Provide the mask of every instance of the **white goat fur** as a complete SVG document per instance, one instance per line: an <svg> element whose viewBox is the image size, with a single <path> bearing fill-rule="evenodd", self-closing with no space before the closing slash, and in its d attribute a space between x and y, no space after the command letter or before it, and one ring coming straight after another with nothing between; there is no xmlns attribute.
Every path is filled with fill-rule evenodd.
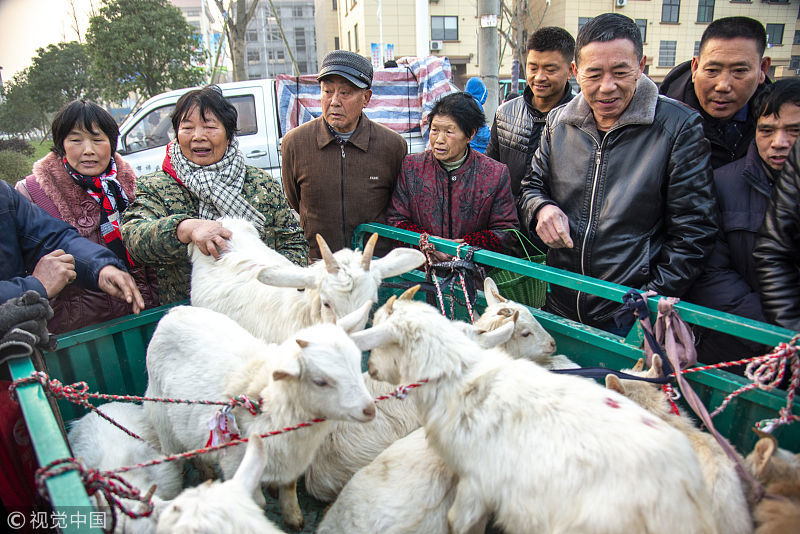
<svg viewBox="0 0 800 534"><path fill-rule="evenodd" d="M720 533L733 534L748 534L753 532L753 524L745 491L733 461L727 456L717 441L711 434L701 431L687 414L677 415L671 412L669 403L664 393L658 385L642 381L620 379L614 375L606 375L606 387L624 395L684 434L688 439L697 456L712 503L711 509ZM644 363L642 359L635 369L626 370L627 373L648 378L663 378L662 361L658 355L654 355L651 368L646 371L638 370Z"/></svg>
<svg viewBox="0 0 800 534"><path fill-rule="evenodd" d="M300 331L280 345L267 344L253 336L227 316L207 309L183 306L175 308L162 318L154 333L147 351L148 388L146 395L192 399L226 400L244 393L252 400L263 399L263 411L255 416L239 406L232 411L241 434L262 433L317 418L369 421L375 414L375 405L364 384L360 369L361 353L339 325L321 324ZM170 454L204 447L209 434L207 423L219 408L213 406L153 403L146 406L164 452ZM262 481L292 488L296 480L312 460L315 451L328 429L328 421L295 431L274 436L264 442L269 460L263 473ZM226 479L233 475L244 453L243 447L234 447L222 455L216 453L200 455L201 461L208 463L218 460ZM293 526L301 526L303 519L293 491L279 497L284 521ZM367 314L370 305L366 304L351 316L360 313ZM266 504L259 490L255 496L257 504Z"/></svg>
<svg viewBox="0 0 800 534"><path fill-rule="evenodd" d="M755 534L784 534L800 532L800 455L778 448L777 440L771 435L766 435L757 442L753 450L746 458L746 465L755 478L762 484L768 496L755 505L753 516L756 523Z"/></svg>
<svg viewBox="0 0 800 534"><path fill-rule="evenodd" d="M368 424L355 424L344 422L332 423L330 432L323 441L305 475L305 489L317 499L327 502L333 501L354 473L371 462L382 451L392 443L421 425L413 391L404 401L390 399L377 404L378 417ZM466 334L485 348L497 346L514 358L531 360L550 369L578 367L564 355L552 355L556 347L554 340L532 315L527 307L499 296L492 278L485 278L484 289L488 306L473 326L463 322L455 322ZM374 397L387 394L395 389L389 384L371 379L365 372L365 383Z"/></svg>
<svg viewBox="0 0 800 534"><path fill-rule="evenodd" d="M255 227L247 220L224 217L219 221L233 233L227 243L228 247L219 260L203 254L191 244L188 251L192 260L191 305L206 307L231 317L253 335L268 342L280 343L298 330L321 322L332 322L352 312L368 301L375 303L378 299L377 289L382 279L404 273L421 265L426 259L421 252L407 248L395 249L382 258L368 261L368 270L364 270L362 252L344 249L331 255L326 245L321 245L325 259L305 268L296 265L261 241ZM370 256L374 243L366 248Z"/></svg>
<svg viewBox="0 0 800 534"><path fill-rule="evenodd" d="M264 469L268 460L262 439L253 433L249 438L245 454L233 478L224 482L214 482L208 481L196 487L185 490L161 512L156 534L278 534L283 532L266 519L263 512L251 498L260 485L260 474Z"/></svg>
<svg viewBox="0 0 800 534"><path fill-rule="evenodd" d="M506 534L541 532L596 534L627 532L672 533L676 524L686 533L716 533L709 509L709 499L694 452L684 436L631 401L592 382L577 377L551 373L532 362L511 359L501 351L481 349L430 306L405 299L391 299L374 315L373 328L350 335L364 351L372 349L369 366L372 377L398 384L427 377L431 382L415 391L421 417L431 447L459 477L454 503L446 515L452 534L465 534L491 512Z"/></svg>
<svg viewBox="0 0 800 534"><path fill-rule="evenodd" d="M82 460L87 467L104 471L145 462L161 457L161 453L156 447L130 436L95 413L90 412L71 424L68 439L74 455ZM182 473L180 465L175 462L167 462L133 470L120 475L144 495L154 484L157 488L152 498L156 508L152 516L133 519L121 513L117 513L116 533L143 534L153 532L158 511L164 499L173 499L182 489ZM99 410L128 429L146 439L152 437L154 432L142 406L120 402L113 402L98 406ZM139 501L124 501L130 509L136 510L141 508Z"/></svg>

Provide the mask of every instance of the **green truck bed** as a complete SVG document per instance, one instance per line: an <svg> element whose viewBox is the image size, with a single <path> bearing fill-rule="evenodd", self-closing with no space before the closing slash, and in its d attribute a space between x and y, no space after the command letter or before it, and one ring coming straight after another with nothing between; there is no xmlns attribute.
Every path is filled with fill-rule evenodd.
<svg viewBox="0 0 800 534"><path fill-rule="evenodd" d="M91 392L141 395L146 389L145 355L147 344L158 321L169 307L162 307L71 333L60 338L58 350L45 354L49 375L65 384L86 381ZM640 331L635 329L624 339L536 309L530 310L556 340L559 353L565 354L582 366L600 366L614 369L629 368L644 354L639 347ZM757 438L751 431L755 422L774 417L786 403L786 391L769 392L754 390L737 397L715 421L717 428L743 453L748 453ZM18 387L18 395L40 466L70 455L41 386L37 384L26 384ZM620 302L628 288L484 250L477 250L473 258L476 262L517 272L554 284L562 285ZM680 303L676 306L682 317L689 322L772 346L789 341L795 332L689 304ZM691 373L686 376L710 410L719 405L725 396L748 382L743 378L721 370ZM72 472L50 478L47 483L52 503L56 510L77 507L88 510L91 505L76 473ZM353 246L360 246L366 234L376 232L385 238L413 244L418 242L419 234L376 224L367 224L357 228ZM800 453L800 425L781 426L775 433L784 448ZM306 532L312 532L322 514L322 504L306 496L301 496L301 506L306 514ZM22 359L10 362L10 370L14 379L30 376L34 369L30 360ZM60 400L58 406L65 421L83 416L84 409ZM456 247L452 242L431 238L438 249L455 255ZM67 523L64 532L101 532L86 526ZM418 281L424 278L421 272L415 271L390 281ZM400 290L382 288L379 293L381 302ZM275 504L271 501L268 516L279 522ZM656 311L657 299L648 299L648 305L652 313ZM481 310L485 303L481 294L476 307ZM794 405L793 414L800 416L800 406ZM459 317L466 317L465 309L459 307Z"/></svg>

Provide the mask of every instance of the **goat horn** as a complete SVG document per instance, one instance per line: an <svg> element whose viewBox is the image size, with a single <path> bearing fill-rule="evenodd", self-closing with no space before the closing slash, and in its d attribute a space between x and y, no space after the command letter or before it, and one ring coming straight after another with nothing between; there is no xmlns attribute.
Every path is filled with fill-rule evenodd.
<svg viewBox="0 0 800 534"><path fill-rule="evenodd" d="M501 296L493 287L491 291L491 292L496 299L501 302L506 302L509 300Z"/></svg>
<svg viewBox="0 0 800 534"><path fill-rule="evenodd" d="M393 307L395 300L396 302L397 296L395 295L391 295L384 306L385 309L387 314L391 314L393 311Z"/></svg>
<svg viewBox="0 0 800 534"><path fill-rule="evenodd" d="M509 308L503 308L499 310L498 310L497 314L501 316L507 317L511 317L513 315L514 311Z"/></svg>
<svg viewBox="0 0 800 534"><path fill-rule="evenodd" d="M516 323L519 317L519 310L515 310L511 318L512 322Z"/></svg>
<svg viewBox="0 0 800 534"><path fill-rule="evenodd" d="M402 294L400 296L398 300L412 300L421 287L422 285L418 284L408 289Z"/></svg>
<svg viewBox="0 0 800 534"><path fill-rule="evenodd" d="M145 502L150 500L154 494L155 490L156 490L157 486L156 484L153 484L146 493L143 498Z"/></svg>
<svg viewBox="0 0 800 534"><path fill-rule="evenodd" d="M329 247L321 234L316 234L316 239L321 255L326 267L327 272L331 274L337 274L339 270L339 265Z"/></svg>
<svg viewBox="0 0 800 534"><path fill-rule="evenodd" d="M639 358L637 362L633 367L632 370L635 371L642 371L644 368L644 360L643 358Z"/></svg>
<svg viewBox="0 0 800 534"><path fill-rule="evenodd" d="M305 340L299 338L295 340L299 347L304 348L308 347L309 346L309 342Z"/></svg>
<svg viewBox="0 0 800 534"><path fill-rule="evenodd" d="M363 270L368 272L370 268L370 264L374 253L374 249L379 236L377 233L373 233L369 239L363 251L362 256L361 266Z"/></svg>

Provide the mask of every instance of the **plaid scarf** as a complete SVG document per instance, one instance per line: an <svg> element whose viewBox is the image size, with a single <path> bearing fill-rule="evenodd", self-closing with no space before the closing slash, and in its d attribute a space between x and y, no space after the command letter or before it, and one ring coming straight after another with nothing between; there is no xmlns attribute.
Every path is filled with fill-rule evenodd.
<svg viewBox="0 0 800 534"><path fill-rule="evenodd" d="M192 162L183 155L177 142L173 142L169 148L171 162L177 177L199 200L199 218L212 220L224 216L231 216L247 219L255 225L259 232L263 232L266 221L265 216L255 209L241 194L246 171L246 167L243 155L238 149L238 142L234 137L222 158L214 164L202 166Z"/></svg>
<svg viewBox="0 0 800 534"><path fill-rule="evenodd" d="M119 222L120 214L129 206L130 202L117 178L117 172L116 163L113 157L105 171L98 176L85 176L73 168L64 156L62 161L66 169L76 184L87 192L100 206L100 223L99 228L107 247L126 263L129 268L135 265L123 243L119 229Z"/></svg>

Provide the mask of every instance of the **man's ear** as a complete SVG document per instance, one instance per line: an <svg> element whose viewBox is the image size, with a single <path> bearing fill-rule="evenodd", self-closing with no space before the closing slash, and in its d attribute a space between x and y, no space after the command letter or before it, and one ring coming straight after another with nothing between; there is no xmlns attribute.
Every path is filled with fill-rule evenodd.
<svg viewBox="0 0 800 534"><path fill-rule="evenodd" d="M368 104L371 98L372 94L372 90L367 88L364 92L364 106L365 108Z"/></svg>
<svg viewBox="0 0 800 534"><path fill-rule="evenodd" d="M759 84L764 82L771 65L771 57L767 56L762 58L760 68L761 71L759 77Z"/></svg>
<svg viewBox="0 0 800 534"><path fill-rule="evenodd" d="M698 70L699 66L699 56L694 56L691 61L691 78L693 83L694 83L696 74Z"/></svg>
<svg viewBox="0 0 800 534"><path fill-rule="evenodd" d="M645 55L643 55L639 65L641 74L642 72L643 74L646 66L646 59L647 59Z"/></svg>
<svg viewBox="0 0 800 534"><path fill-rule="evenodd" d="M570 67L572 74L576 79L577 81L577 75L578 71L576 62L574 61L572 61Z"/></svg>

